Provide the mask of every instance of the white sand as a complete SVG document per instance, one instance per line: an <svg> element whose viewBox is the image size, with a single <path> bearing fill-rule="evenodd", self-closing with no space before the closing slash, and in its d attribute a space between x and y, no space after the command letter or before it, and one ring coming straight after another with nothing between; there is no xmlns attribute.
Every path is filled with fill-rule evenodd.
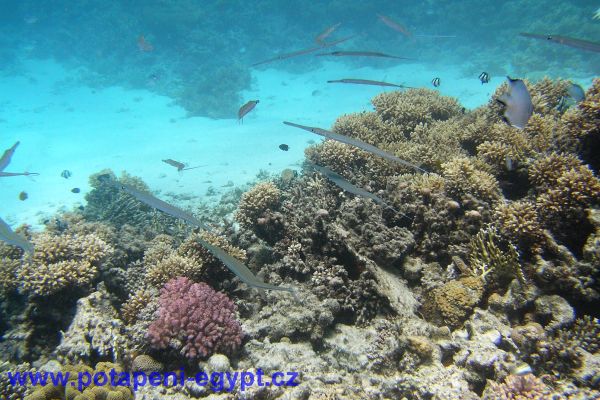
<svg viewBox="0 0 600 400"><path fill-rule="evenodd" d="M260 99L260 104L245 118L243 126L238 124L235 116L226 120L213 120L205 118L186 118L184 110L172 104L171 99L143 90L127 90L117 87L99 90L74 85L78 71L67 71L51 61L31 61L21 77L0 77L0 153L17 141L21 142L6 172L38 171L41 176L0 178L0 216L10 224L27 223L38 226L39 222L61 209L69 209L84 202L84 193L89 190L88 175L108 167L119 174L124 170L141 178L166 201L172 199L169 192L204 197L210 185L221 192L228 182L238 185L251 181L261 169L278 172L285 168L297 168L309 140L319 141L321 137L283 125L282 120L329 128L339 115L373 109L369 100L384 89L378 87L325 83L330 79L353 78L385 80L410 86L431 87L431 78L439 76L443 82L439 90L443 94L457 97L465 107L471 108L485 103L504 78L495 76L488 85L481 85L476 77L463 78L458 70L447 69L441 74L418 64L405 64L382 71L366 68L350 70L341 63L329 63L319 70L301 75L290 74L273 69L253 73L253 89L244 94L245 99ZM160 160L171 158L192 166L203 165L207 166L180 173ZM65 168L73 173L69 180L59 176ZM22 190L30 196L26 201L19 201L18 196ZM277 147L282 143L289 144L290 150L286 153ZM82 190L78 195L70 192L75 186Z"/></svg>

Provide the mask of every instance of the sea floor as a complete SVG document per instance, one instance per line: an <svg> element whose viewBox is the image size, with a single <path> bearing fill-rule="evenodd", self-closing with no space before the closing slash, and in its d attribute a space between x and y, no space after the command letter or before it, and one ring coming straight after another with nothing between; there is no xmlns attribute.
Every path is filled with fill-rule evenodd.
<svg viewBox="0 0 600 400"><path fill-rule="evenodd" d="M6 172L38 172L40 176L1 178L0 183L0 216L10 224L26 223L36 226L59 209L69 209L84 202L89 175L109 167L119 175L122 170L141 178L166 202L183 198L219 201L220 193L253 180L260 171L278 172L286 168L298 169L306 147L321 137L283 125L284 120L327 128L342 114L371 110L370 98L385 89L371 86L340 84L328 84L327 80L346 78L381 80L417 87L432 87L431 80L438 75L443 83L438 89L442 94L457 97L467 109L486 103L504 77L493 77L489 84L482 85L476 77L465 77L459 68L446 68L441 74L423 64L403 64L383 71L368 68L352 69L341 63L332 62L305 74L293 74L274 69L254 71L252 89L243 94L245 100L260 99L259 105L239 125L235 115L230 119L215 120L201 117L188 118L185 111L169 98L157 95L148 90L130 90L119 87L97 89L79 85L78 70L67 70L50 60L30 60L19 76L0 76L0 151L21 142ZM180 172L160 160L169 158L200 168ZM63 170L71 171L71 178L60 177ZM279 144L289 145L289 152L279 150ZM26 192L29 197L23 201L19 199L20 192ZM71 191L79 187L79 194Z"/></svg>

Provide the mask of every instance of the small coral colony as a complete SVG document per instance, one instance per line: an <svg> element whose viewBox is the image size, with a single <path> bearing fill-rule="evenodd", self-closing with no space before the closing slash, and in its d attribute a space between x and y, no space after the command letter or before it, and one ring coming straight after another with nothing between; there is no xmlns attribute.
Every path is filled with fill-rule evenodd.
<svg viewBox="0 0 600 400"><path fill-rule="evenodd" d="M297 388L261 387L246 398L283 398L286 390L299 398L523 399L596 398L600 395L600 298L600 158L600 80L596 79L586 93L568 79L532 81L508 78L485 105L471 111L433 89L399 87L372 98L373 111L340 116L330 130L286 121L282 129L302 129L327 138L324 142L308 146L302 175L287 170L238 196L225 197L217 207L185 210L158 199L140 178L105 170L92 176L84 207L54 216L40 233L25 225L13 229L0 220L0 293L3 370L132 371L208 370L224 357L226 369L298 370L303 374ZM132 398L130 387L92 385L80 392L70 386L12 387L0 378L1 398L55 399ZM209 393L187 385L161 388L160 396L206 397ZM279 56L269 62L327 49L334 26L318 36L315 48ZM341 57L393 57L386 54L362 51L341 51L324 54ZM3 172L16 152L18 142L0 158L1 176L20 174ZM555 36L557 43L590 51L591 44ZM331 82L388 86L385 82L348 78ZM240 108L239 120L261 104L254 99ZM381 22L405 35L405 28L383 15ZM183 171L184 165L171 159L164 161ZM481 73L481 83L489 83L489 74Z"/></svg>

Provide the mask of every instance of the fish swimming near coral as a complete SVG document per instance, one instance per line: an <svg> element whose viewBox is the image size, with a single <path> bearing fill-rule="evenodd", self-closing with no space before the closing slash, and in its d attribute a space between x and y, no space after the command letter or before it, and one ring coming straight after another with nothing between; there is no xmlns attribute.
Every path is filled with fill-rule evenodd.
<svg viewBox="0 0 600 400"><path fill-rule="evenodd" d="M63 170L61 173L61 177L65 178L66 179L70 178L72 175L72 173L68 170Z"/></svg>
<svg viewBox="0 0 600 400"><path fill-rule="evenodd" d="M388 17L383 15L377 14L378 18L387 26L392 29L402 34L407 37L411 38L412 37L412 33L406 28L402 25L394 21Z"/></svg>
<svg viewBox="0 0 600 400"><path fill-rule="evenodd" d="M10 164L12 156L13 156L16 149L20 143L18 140L13 146L5 151L0 159L0 171L2 171Z"/></svg>
<svg viewBox="0 0 600 400"><path fill-rule="evenodd" d="M524 82L519 79L513 79L507 76L508 82L508 90L495 100L505 106L504 114L504 118L510 125L522 130L526 125L533 112L533 106L530 94Z"/></svg>
<svg viewBox="0 0 600 400"><path fill-rule="evenodd" d="M197 240L229 269L245 283L253 287L261 289L286 291L295 295L295 288L271 285L258 279L247 266L220 248L198 238ZM141 202L176 218L181 219L192 226L208 230L208 228L199 220L190 214L153 196L147 192L143 192L129 185L117 181L116 185L126 192L130 194Z"/></svg>
<svg viewBox="0 0 600 400"><path fill-rule="evenodd" d="M403 160L372 145L354 138L332 132L321 128L302 125L286 121L283 121L284 124L311 132L325 137L329 139L333 140L354 146L368 152L405 166L416 170L420 172L428 172L416 165L407 161Z"/></svg>
<svg viewBox="0 0 600 400"><path fill-rule="evenodd" d="M489 83L490 77L488 73L486 72L482 72L478 77L479 79L482 84Z"/></svg>
<svg viewBox="0 0 600 400"><path fill-rule="evenodd" d="M81 192L81 189L76 187L74 188L72 188L71 191L72 193L77 194Z"/></svg>
<svg viewBox="0 0 600 400"><path fill-rule="evenodd" d="M405 215L400 213L390 206L383 200L377 196L370 192L362 188L355 186L340 175L336 173L330 169L326 167L315 164L312 164L312 167L322 175L331 181L340 188L345 191L361 197L371 199L377 204L386 208L390 208L395 212L405 216Z"/></svg>
<svg viewBox="0 0 600 400"><path fill-rule="evenodd" d="M584 100L585 100L585 92L583 88L579 85L571 82L567 90L568 94L574 101L578 103Z"/></svg>
<svg viewBox="0 0 600 400"><path fill-rule="evenodd" d="M24 201L28 199L28 194L24 191L23 191L19 193L19 197L18 195L19 200Z"/></svg>
<svg viewBox="0 0 600 400"><path fill-rule="evenodd" d="M259 100L252 100L250 101L249 101L241 107L240 108L238 112L238 122L243 122L243 117L253 110L259 102Z"/></svg>
<svg viewBox="0 0 600 400"><path fill-rule="evenodd" d="M5 221L0 218L0 239L10 245L19 247L26 252L33 254L34 248L31 243L21 236L15 233Z"/></svg>
<svg viewBox="0 0 600 400"><path fill-rule="evenodd" d="M431 82L433 86L437 88L438 87L441 85L441 81L439 77L433 78Z"/></svg>
<svg viewBox="0 0 600 400"><path fill-rule="evenodd" d="M326 43L325 40L326 39L342 24L340 23L334 24L336 25L331 26L324 31L315 38L316 43L317 43L322 45Z"/></svg>
<svg viewBox="0 0 600 400"><path fill-rule="evenodd" d="M558 35L547 35L527 33L520 33L519 35L523 37L538 39L547 41L558 44L564 45L570 47L588 51L596 52L600 52L600 43Z"/></svg>
<svg viewBox="0 0 600 400"><path fill-rule="evenodd" d="M281 144L277 147L280 147L278 148L284 151L288 151L289 150L289 146L286 144Z"/></svg>
<svg viewBox="0 0 600 400"><path fill-rule="evenodd" d="M334 52L316 54L316 56L334 56L341 57L348 56L353 57L351 56L358 57L378 57L385 58L400 59L411 60L411 58L397 56L379 52L367 51L332 51Z"/></svg>
<svg viewBox="0 0 600 400"><path fill-rule="evenodd" d="M356 84L369 85L386 87L409 88L413 88L407 86L401 85L380 81L361 79L347 78L336 80L328 80L327 83L335 83Z"/></svg>

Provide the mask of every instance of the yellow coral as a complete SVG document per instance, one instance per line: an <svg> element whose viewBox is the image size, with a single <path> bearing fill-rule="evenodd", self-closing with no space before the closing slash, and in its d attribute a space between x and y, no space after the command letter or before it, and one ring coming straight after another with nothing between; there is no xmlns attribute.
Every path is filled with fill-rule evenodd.
<svg viewBox="0 0 600 400"><path fill-rule="evenodd" d="M35 248L33 256L25 260L17 275L22 284L20 289L25 292L43 296L52 294L64 288L74 286L87 287L95 278L98 271L97 267L103 259L113 252L113 248L94 234L80 235L55 235L45 232L33 237Z"/></svg>
<svg viewBox="0 0 600 400"><path fill-rule="evenodd" d="M127 301L123 305L121 309L121 316L123 320L128 324L132 324L136 322L140 313L150 302L153 298L157 297L157 293L154 293L153 291L146 288L142 288L131 295Z"/></svg>
<svg viewBox="0 0 600 400"><path fill-rule="evenodd" d="M528 169L529 179L538 189L544 190L556 186L559 179L567 170L582 168L582 163L576 156L569 154L551 153L536 160Z"/></svg>
<svg viewBox="0 0 600 400"><path fill-rule="evenodd" d="M243 194L239 204L236 216L237 221L243 226L247 228L252 228L258 223L258 219L268 210L274 210L278 208L280 204L281 192L272 182L263 182L256 185L247 192Z"/></svg>
<svg viewBox="0 0 600 400"><path fill-rule="evenodd" d="M484 201L493 202L499 199L500 195L500 190L498 182L494 176L484 170L482 166L476 164L472 159L466 158L458 158L442 165L443 175L447 180L447 188L449 193L454 196L463 197L466 195L471 195Z"/></svg>
<svg viewBox="0 0 600 400"><path fill-rule="evenodd" d="M495 210L496 222L502 234L511 241L519 246L519 248L525 251L531 249L535 251L539 251L546 238L539 220L539 216L535 205L526 201L516 201L514 202L501 204Z"/></svg>

